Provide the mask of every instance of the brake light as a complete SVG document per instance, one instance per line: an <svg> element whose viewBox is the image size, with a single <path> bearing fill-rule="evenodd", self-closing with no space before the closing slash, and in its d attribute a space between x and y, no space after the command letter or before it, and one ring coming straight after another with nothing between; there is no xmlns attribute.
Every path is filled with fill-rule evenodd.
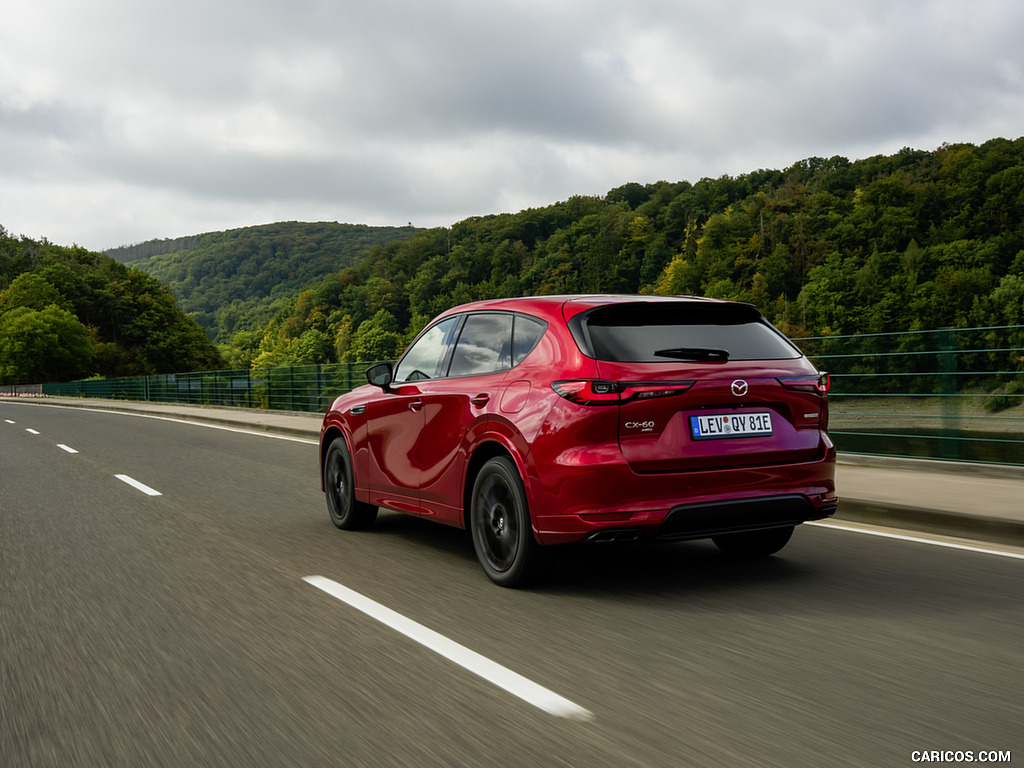
<svg viewBox="0 0 1024 768"><path fill-rule="evenodd" d="M601 380L561 380L553 383L552 388L558 395L572 402L582 405L609 405L674 396L686 392L696 382L692 381L649 382L613 382Z"/></svg>
<svg viewBox="0 0 1024 768"><path fill-rule="evenodd" d="M827 372L823 372L816 376L807 376L780 378L777 380L785 387L792 390L814 392L824 396L830 391L830 377Z"/></svg>
<svg viewBox="0 0 1024 768"><path fill-rule="evenodd" d="M560 396L572 402L582 405L615 405L620 402L619 391L619 385L613 382L588 380L560 380L552 383L552 389Z"/></svg>

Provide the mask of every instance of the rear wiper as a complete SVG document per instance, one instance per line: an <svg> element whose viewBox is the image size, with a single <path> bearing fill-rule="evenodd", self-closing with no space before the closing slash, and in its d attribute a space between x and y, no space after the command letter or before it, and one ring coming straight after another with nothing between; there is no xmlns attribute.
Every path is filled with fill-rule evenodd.
<svg viewBox="0 0 1024 768"><path fill-rule="evenodd" d="M682 360L724 362L729 359L729 350L712 348L691 348L683 347L681 348L675 348L659 350L654 352L655 356L672 358Z"/></svg>

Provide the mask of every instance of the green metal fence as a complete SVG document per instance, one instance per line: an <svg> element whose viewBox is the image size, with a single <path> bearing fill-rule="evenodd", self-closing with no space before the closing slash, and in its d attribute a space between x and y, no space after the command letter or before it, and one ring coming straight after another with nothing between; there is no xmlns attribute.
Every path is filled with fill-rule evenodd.
<svg viewBox="0 0 1024 768"><path fill-rule="evenodd" d="M1015 325L804 338L795 340L818 367L832 375L830 432L839 450L852 453L1024 465L1024 325Z"/></svg>
<svg viewBox="0 0 1024 768"><path fill-rule="evenodd" d="M1024 465L1024 325L798 338L796 342L820 369L829 371L832 377L830 432L840 452ZM364 371L373 362L278 367L256 370L233 370L80 381L15 388L22 394L103 398L324 413L335 397L365 382Z"/></svg>
<svg viewBox="0 0 1024 768"><path fill-rule="evenodd" d="M325 412L333 400L340 394L365 383L365 369L374 363L345 363L320 365L288 366L249 370L243 369L130 377L111 379L93 379L62 383L44 384L38 387L39 394L52 396L81 397L235 407L304 412Z"/></svg>

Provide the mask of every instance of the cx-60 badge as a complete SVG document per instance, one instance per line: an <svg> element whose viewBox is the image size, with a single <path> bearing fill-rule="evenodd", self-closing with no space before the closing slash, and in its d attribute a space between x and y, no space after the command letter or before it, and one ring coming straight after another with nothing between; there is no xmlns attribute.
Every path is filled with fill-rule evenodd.
<svg viewBox="0 0 1024 768"><path fill-rule="evenodd" d="M623 426L627 429L638 429L643 432L652 432L655 426L655 421L644 421L642 422L626 422Z"/></svg>
<svg viewBox="0 0 1024 768"><path fill-rule="evenodd" d="M740 397L744 396L748 390L748 385L746 381L742 380L736 380L732 382L731 387L732 392L735 396Z"/></svg>

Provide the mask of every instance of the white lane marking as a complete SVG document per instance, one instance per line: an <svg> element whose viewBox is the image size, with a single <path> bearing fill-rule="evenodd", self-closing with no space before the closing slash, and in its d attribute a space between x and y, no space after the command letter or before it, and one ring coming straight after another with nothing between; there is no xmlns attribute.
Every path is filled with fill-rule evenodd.
<svg viewBox="0 0 1024 768"><path fill-rule="evenodd" d="M871 528L866 528L846 523L809 522L804 524L818 527L822 527L898 540L925 544L940 547L1010 558L1024 560L1024 553L1017 551L1008 551L955 542L909 535Z"/></svg>
<svg viewBox="0 0 1024 768"><path fill-rule="evenodd" d="M186 420L169 417L157 416L146 414L124 414L127 415L136 415L142 417L174 422L187 425L204 427L218 430L263 437L312 445L319 445L319 441L315 440L268 432L258 432L248 429L244 429L214 424ZM112 411L104 411L109 413Z"/></svg>
<svg viewBox="0 0 1024 768"><path fill-rule="evenodd" d="M587 710L516 673L467 648L336 582L320 576L309 576L303 580L406 636L478 676L552 715L577 720L593 720L593 714Z"/></svg>
<svg viewBox="0 0 1024 768"><path fill-rule="evenodd" d="M57 444L57 447L71 454L77 454L78 451L64 444Z"/></svg>
<svg viewBox="0 0 1024 768"><path fill-rule="evenodd" d="M40 433L34 429L28 428L27 427L26 431L34 435L39 435Z"/></svg>
<svg viewBox="0 0 1024 768"><path fill-rule="evenodd" d="M150 496L161 496L162 493L124 474L117 474L115 477L125 483Z"/></svg>
<svg viewBox="0 0 1024 768"><path fill-rule="evenodd" d="M8 419L5 419L5 422L9 424L15 424L17 423L13 421Z"/></svg>

